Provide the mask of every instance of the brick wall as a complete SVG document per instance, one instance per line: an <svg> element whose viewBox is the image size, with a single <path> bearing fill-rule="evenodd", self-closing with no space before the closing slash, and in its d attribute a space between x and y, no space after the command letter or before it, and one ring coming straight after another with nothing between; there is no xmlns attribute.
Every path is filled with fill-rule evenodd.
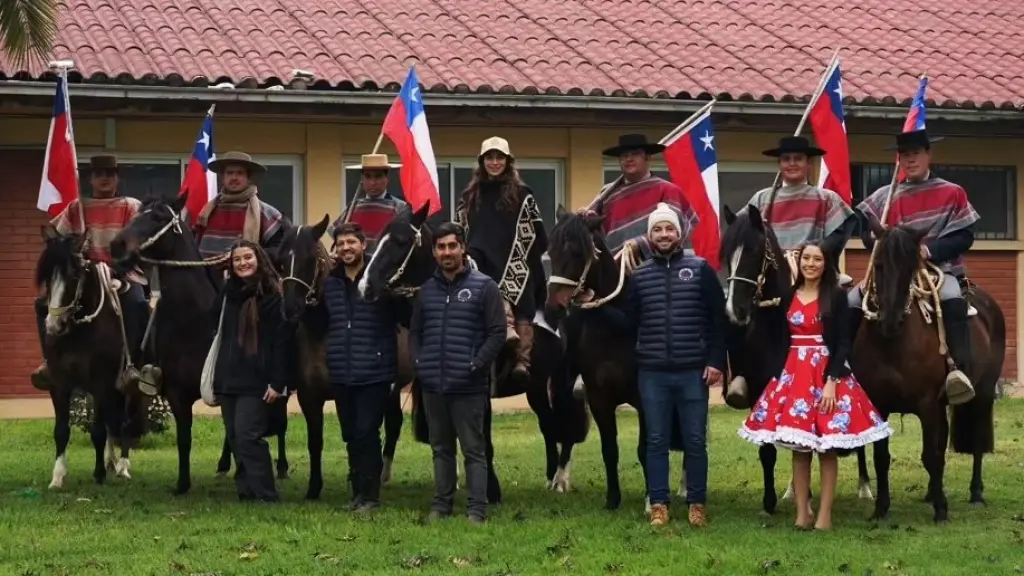
<svg viewBox="0 0 1024 576"><path fill-rule="evenodd" d="M41 357L32 306L36 293L33 283L34 269L41 247L40 226L46 222L45 214L35 209L44 152L0 150L0 224L3 242L0 252L0 356L3 368L0 372L0 396L21 396L39 393L29 383L29 374L38 366Z"/></svg>
<svg viewBox="0 0 1024 576"><path fill-rule="evenodd" d="M1006 357L1003 368L1004 378L1017 380L1017 301L1016 292L1019 279L1016 262L1017 253L1012 251L972 251L966 257L966 264L969 276L974 282L993 295L1002 309L1006 322L1007 334ZM868 253L864 250L847 250L846 255L846 273L859 281L863 276L867 265Z"/></svg>

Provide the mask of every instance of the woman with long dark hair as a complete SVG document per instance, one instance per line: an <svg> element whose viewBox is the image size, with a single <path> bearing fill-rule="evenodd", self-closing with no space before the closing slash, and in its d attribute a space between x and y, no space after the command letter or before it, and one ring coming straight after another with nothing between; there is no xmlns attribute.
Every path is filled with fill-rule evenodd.
<svg viewBox="0 0 1024 576"><path fill-rule="evenodd" d="M814 529L824 530L831 527L831 513L838 473L837 450L851 450L888 437L892 433L852 374L846 361L852 346L847 298L838 285L837 269L823 243L807 243L799 249L797 277L788 304L787 318L790 330L790 349L780 376L770 382L739 431L740 436L756 444L771 443L793 451L793 481L797 512L796 527L808 530L814 520L810 515L809 494L811 455L818 452L821 477L820 511Z"/></svg>
<svg viewBox="0 0 1024 576"><path fill-rule="evenodd" d="M537 311L537 305L546 299L546 287L542 257L547 248L546 230L532 192L521 179L507 141L499 136L483 141L472 180L463 193L458 211L458 221L466 229L468 253L480 271L498 283L505 304L509 343L517 342L517 360L511 375L522 382L528 379L533 338L533 321Z"/></svg>
<svg viewBox="0 0 1024 576"><path fill-rule="evenodd" d="M287 401L286 386L288 375L288 347L291 334L289 326L283 321L280 279L264 250L255 242L240 240L231 247L229 277L213 313L219 325L220 339L214 374L214 391L221 407L228 442L237 462L236 483L239 499L269 502L278 501L269 447L264 439L270 423L271 405L278 401Z"/></svg>

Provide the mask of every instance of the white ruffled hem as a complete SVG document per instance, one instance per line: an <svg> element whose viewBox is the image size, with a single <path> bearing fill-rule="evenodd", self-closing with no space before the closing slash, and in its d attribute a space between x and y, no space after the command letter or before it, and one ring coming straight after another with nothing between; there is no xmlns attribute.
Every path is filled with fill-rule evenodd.
<svg viewBox="0 0 1024 576"><path fill-rule="evenodd" d="M774 444L780 447L797 451L811 451L823 453L833 450L849 450L858 448L892 436L893 431L887 422L883 422L858 434L828 434L819 436L805 430L788 427L781 427L774 430L753 430L744 425L737 431L740 437L757 445Z"/></svg>

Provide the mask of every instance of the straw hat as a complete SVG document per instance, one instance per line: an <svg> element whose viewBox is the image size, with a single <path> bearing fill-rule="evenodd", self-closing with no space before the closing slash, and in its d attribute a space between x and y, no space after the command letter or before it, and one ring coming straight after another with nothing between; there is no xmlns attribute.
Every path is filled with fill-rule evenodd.
<svg viewBox="0 0 1024 576"><path fill-rule="evenodd" d="M365 154L361 156L361 164L346 167L347 169L356 170L382 170L387 171L393 168L400 168L401 164L390 164L387 154Z"/></svg>

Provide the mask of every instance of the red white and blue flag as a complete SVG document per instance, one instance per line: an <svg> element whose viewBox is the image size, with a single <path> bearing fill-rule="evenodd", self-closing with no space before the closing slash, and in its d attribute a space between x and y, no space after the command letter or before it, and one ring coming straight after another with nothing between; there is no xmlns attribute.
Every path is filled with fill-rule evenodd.
<svg viewBox="0 0 1024 576"><path fill-rule="evenodd" d="M666 147L663 153L672 181L681 188L699 221L690 235L695 253L705 259L715 270L719 270L720 234L719 207L720 203L717 156L715 146L715 134L711 119L711 109L708 109L682 131L661 142Z"/></svg>
<svg viewBox="0 0 1024 576"><path fill-rule="evenodd" d="M826 71L824 89L811 107L809 119L817 144L827 152L821 159L818 182L818 187L829 189L837 193L848 205L852 203L852 189L850 167L850 154L844 116L840 61L836 59Z"/></svg>
<svg viewBox="0 0 1024 576"><path fill-rule="evenodd" d="M66 73L62 73L58 78L54 104L37 202L37 208L48 213L52 217L59 215L68 204L79 197L79 183L76 152L71 117Z"/></svg>
<svg viewBox="0 0 1024 576"><path fill-rule="evenodd" d="M209 170L209 163L215 159L212 124L214 108L212 105L204 120L186 169L179 193L179 196L187 193L186 208L190 223L194 225L200 213L206 204L217 195L217 179L216 174Z"/></svg>
<svg viewBox="0 0 1024 576"><path fill-rule="evenodd" d="M384 121L382 131L393 142L402 161L402 167L400 175L403 195L414 212L429 202L429 212L430 216L441 209L441 203L436 162L431 142L423 104L419 80L414 68L410 68L407 76Z"/></svg>
<svg viewBox="0 0 1024 576"><path fill-rule="evenodd" d="M928 81L927 77L922 76L920 80L918 89L913 100L902 130L905 133L926 129L926 105L925 100ZM902 182L906 177L905 171L900 167L898 175L898 181ZM897 153L897 164L899 162Z"/></svg>

